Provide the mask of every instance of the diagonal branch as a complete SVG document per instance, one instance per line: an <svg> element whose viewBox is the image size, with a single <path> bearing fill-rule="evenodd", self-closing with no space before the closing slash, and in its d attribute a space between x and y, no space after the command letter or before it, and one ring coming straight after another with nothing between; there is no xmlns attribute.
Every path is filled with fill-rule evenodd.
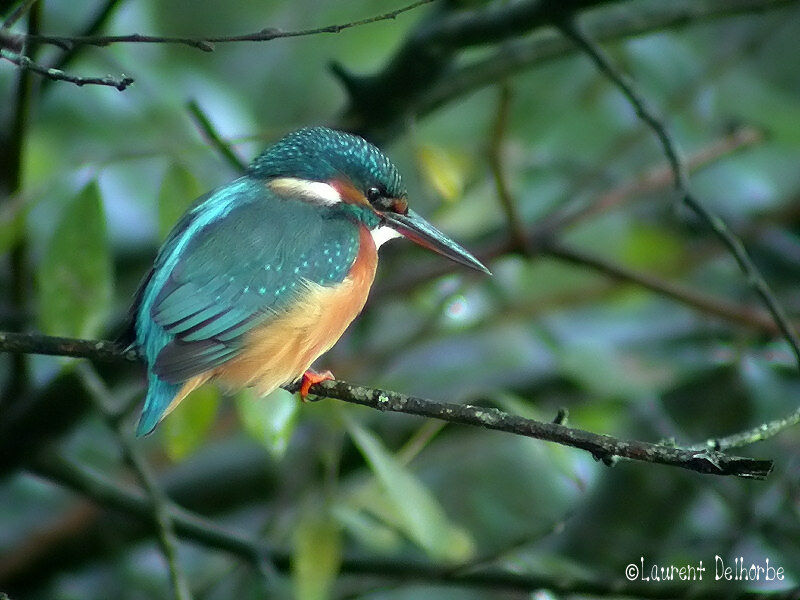
<svg viewBox="0 0 800 600"><path fill-rule="evenodd" d="M631 200L634 196L656 191L668 185L672 179L669 165L661 165L613 188L595 198L584 208L559 211L530 227L526 234L532 249L538 248L543 241L551 238L565 227L569 227L602 211L609 210ZM446 261L424 260L412 269L404 270L400 276L396 276L378 284L373 288L368 304L398 292L406 293L410 289L419 287L435 278L451 273L455 268ZM759 131L749 127L745 127L736 130L694 153L689 158L688 164L693 171L710 165L722 158L762 142L764 137ZM489 233L487 242L474 254L484 263L510 251L512 247L503 230L499 229Z"/></svg>
<svg viewBox="0 0 800 600"><path fill-rule="evenodd" d="M530 255L530 250L523 220L520 214L516 203L510 193L508 183L504 175L502 155L503 141L508 124L511 100L511 90L508 82L503 82L500 87L497 113L489 145L488 160L494 181L497 195L506 217L510 236L516 251Z"/></svg>
<svg viewBox="0 0 800 600"><path fill-rule="evenodd" d="M24 0L13 10L3 22L0 28L7 29L11 27L21 19L31 8L37 0Z"/></svg>
<svg viewBox="0 0 800 600"><path fill-rule="evenodd" d="M544 63L573 53L577 48L567 40L549 32L543 32L535 37L506 42L490 55L452 68L446 75L434 80L405 111L425 115L478 89L492 84ZM619 10L610 15L587 15L586 30L593 39L600 41L608 41L676 28L716 19L777 9L795 3L799 0L694 0L690 2L668 2L654 3L645 10Z"/></svg>
<svg viewBox="0 0 800 600"><path fill-rule="evenodd" d="M637 177L609 190L586 203L569 203L563 204L538 221L532 237L545 238L608 211L618 208L634 199L669 186L673 180L672 172L669 164L660 164ZM753 126L744 126L733 131L724 137L688 156L687 163L691 173L741 149L757 145L764 141L765 137L763 132Z"/></svg>
<svg viewBox="0 0 800 600"><path fill-rule="evenodd" d="M105 419L109 427L113 431L122 450L126 460L137 475L149 498L152 508L151 515L156 526L158 540L167 563L175 600L192 600L186 576L180 566L177 554L178 543L175 535L173 521L169 506L169 500L165 495L136 443L130 438L130 434L111 407L112 396L105 384L89 364L85 363L78 366L78 372L97 410Z"/></svg>
<svg viewBox="0 0 800 600"><path fill-rule="evenodd" d="M630 282L708 314L722 318L730 322L756 328L774 335L781 333L776 324L766 312L749 309L727 301L660 278L647 273L638 271L556 241L544 241L541 247L542 253L573 264L590 268L618 281Z"/></svg>
<svg viewBox="0 0 800 600"><path fill-rule="evenodd" d="M773 420L750 429L727 436L719 438L710 438L703 445L694 446L698 449L705 448L711 448L717 451L724 451L730 449L743 447L772 437L777 433L800 423L800 407L797 410L783 418Z"/></svg>
<svg viewBox="0 0 800 600"><path fill-rule="evenodd" d="M800 340L782 308L758 269L754 264L739 238L733 234L721 218L709 211L694 195L690 190L688 170L676 143L664 124L631 80L614 65L604 51L581 32L572 17L557 22L565 36L569 38L591 58L598 68L619 90L629 101L638 115L653 131L660 143L673 172L674 184L684 203L710 227L728 249L745 275L748 283L760 297L790 346L800 368Z"/></svg>
<svg viewBox="0 0 800 600"><path fill-rule="evenodd" d="M610 436L593 433L551 422L541 422L509 414L494 408L433 401L389 391L358 386L342 381L327 381L311 387L311 393L365 406L379 410L410 414L510 433L552 442L588 451L598 460L608 461L615 457L679 467L705 474L734 475L745 478L764 479L772 469L772 461L730 456L712 450L700 452L694 449L684 449L645 442L618 439Z"/></svg>
<svg viewBox="0 0 800 600"><path fill-rule="evenodd" d="M481 427L548 441L588 451L599 460L609 461L615 457L679 467L705 474L732 475L747 478L764 479L772 469L772 461L725 455L712 449L700 451L694 448L686 449L637 441L623 440L609 436L592 433L554 423L541 422L512 415L496 409L450 403L442 403L389 391L353 385L343 381L327 381L311 386L311 394L371 407L378 410L405 413L456 423ZM44 353L58 355L63 347L63 354L101 360L133 360L132 352L111 342L65 339L14 333L0 333L0 351ZM782 428L776 428L771 434L777 434ZM285 386L291 391L297 391L290 386Z"/></svg>
<svg viewBox="0 0 800 600"><path fill-rule="evenodd" d="M208 116L200 107L196 100L192 99L187 104L187 109L207 142L214 147L226 162L233 168L236 173L243 173L247 168L246 162L240 157L236 153L229 144L225 142L219 134Z"/></svg>
<svg viewBox="0 0 800 600"><path fill-rule="evenodd" d="M22 184L23 160L28 129L30 125L34 108L33 77L29 70L21 69L16 74L16 88L13 99L10 120L7 130L0 130L0 146L3 150L0 154L0 198L7 203L11 195L18 192ZM9 259L10 275L8 287L10 304L13 309L23 312L26 304L30 282L30 273L27 242L23 239L19 239L10 246ZM7 408L29 389L29 365L26 356L14 356L12 360L10 382L0 396L0 404L4 404ZM41 20L42 4L24 2L22 6L29 11L27 19L27 33L32 34L38 33ZM22 44L22 51L34 57L38 48Z"/></svg>

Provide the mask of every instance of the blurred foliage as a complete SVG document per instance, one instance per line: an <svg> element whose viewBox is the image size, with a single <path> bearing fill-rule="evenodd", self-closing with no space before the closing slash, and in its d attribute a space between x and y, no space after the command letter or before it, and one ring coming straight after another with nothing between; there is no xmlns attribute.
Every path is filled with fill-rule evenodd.
<svg viewBox="0 0 800 600"><path fill-rule="evenodd" d="M112 265L99 189L94 182L87 185L68 206L50 239L43 256L38 271L39 301L38 311L41 331L53 335L91 338L97 336L107 317L112 294Z"/></svg>
<svg viewBox="0 0 800 600"><path fill-rule="evenodd" d="M274 456L279 459L286 451L293 432L299 407L297 400L293 395L281 389L275 391L263 398L258 398L252 390L247 389L238 393L236 399L236 408L242 427L248 433Z"/></svg>
<svg viewBox="0 0 800 600"><path fill-rule="evenodd" d="M328 400L304 404L282 391L260 400L245 392L231 400L208 386L194 393L141 445L176 502L291 554L289 571L265 575L232 556L184 543L179 556L198 598L399 599L555 598L482 588L450 587L409 577L353 576L342 565L345 556L448 565L475 563L560 580L624 581L624 567L640 558L657 565L713 564L715 554L784 566L787 585L800 585L800 433L797 428L743 452L777 461L767 482L721 479L636 462L608 468L581 452L495 432L425 423L408 416L370 411ZM131 44L85 49L68 69L81 74L127 73L137 80L128 91L52 82L38 90L24 145L22 186L0 205L0 327L90 337L114 336L162 238L196 197L238 175L196 131L186 105L194 98L240 156L252 156L286 131L310 124L335 123L348 98L327 67L334 60L356 73L376 73L414 28L441 9L430 5L392 20L325 35L252 44L218 45L213 54L177 46ZM319 362L342 379L442 400L493 405L523 416L550 421L565 406L572 426L627 438L695 442L757 425L795 409L800 383L787 344L755 327L734 325L639 287L548 256L503 255L491 261L491 280L458 270L411 288L389 285L441 261L400 240L384 248L373 300L338 345ZM695 24L604 45L662 111L689 156L723 142L740 126L755 127L765 135L735 152L732 145L692 174L695 193L739 233L791 317L800 316L800 53L800 9L796 6ZM511 79L510 124L501 148L508 182L526 227L534 227L559 207L590 204L609 191L619 191L664 161L652 137L620 95L579 55L543 63ZM0 589L18 590L25 600L168 598L169 589L158 545L135 521L23 471L0 480ZM405 176L414 208L472 249L508 233L486 158L498 106L496 89L472 92L420 119L409 117L400 135L385 148ZM632 193L565 230L560 239L601 257L743 307L760 308L734 264L705 226L678 207L668 186ZM289 30L346 22L399 7L397 1L286 2L126 0L113 12L108 31L184 35L245 33L270 25ZM96 415L88 415L55 447L115 480L129 480L119 449ZM43 25L47 32L79 32L99 5L91 0L47 0ZM144 387L143 373L114 368L103 371L121 399ZM30 361L33 391L57 381L63 363L41 356ZM5 61L0 66L0 119L10 122L16 71ZM13 306L15 268L25 268L36 285L22 292L25 306ZM647 11L661 0L635 0L608 7L609 21L622 11ZM13 378L7 357L0 354L0 390ZM25 243L25 263L4 260L21 241ZM59 51L42 47L39 60L53 60Z"/></svg>
<svg viewBox="0 0 800 600"><path fill-rule="evenodd" d="M341 558L342 546L341 533L337 525L325 511L318 506L312 506L301 515L299 522L295 525L294 540L293 579L295 596L300 600L323 600L330 596L331 589L337 577Z"/></svg>
<svg viewBox="0 0 800 600"><path fill-rule="evenodd" d="M220 391L212 386L206 386L192 394L192 402L182 403L171 413L171 418L163 423L165 449L171 460L178 461L186 457L203 444L214 422L219 404L220 396Z"/></svg>

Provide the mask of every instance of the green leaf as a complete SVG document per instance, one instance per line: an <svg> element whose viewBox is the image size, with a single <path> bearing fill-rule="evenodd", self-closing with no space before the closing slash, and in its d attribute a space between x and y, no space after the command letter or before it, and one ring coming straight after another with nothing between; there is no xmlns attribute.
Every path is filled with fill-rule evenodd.
<svg viewBox="0 0 800 600"><path fill-rule="evenodd" d="M162 428L164 435L164 443L167 454L174 461L181 460L196 450L204 441L215 420L220 398L220 391L214 385L206 385L196 390L180 403L176 409L163 421Z"/></svg>
<svg viewBox="0 0 800 600"><path fill-rule="evenodd" d="M663 383L668 380L668 369L652 365L633 356L626 356L616 351L613 347L586 342L579 344L570 344L559 347L556 355L562 375L569 379L588 393L603 399L623 399L630 400L650 396L657 393Z"/></svg>
<svg viewBox="0 0 800 600"><path fill-rule="evenodd" d="M247 389L238 394L236 400L237 411L241 422L246 432L259 442L275 457L281 457L285 452L294 429L299 408L299 402L293 395L283 389L278 389L265 397L259 397L251 390Z"/></svg>
<svg viewBox="0 0 800 600"><path fill-rule="evenodd" d="M469 168L469 162L465 156L448 150L441 147L427 144L419 147L417 151L417 162L426 181L447 201L454 201L460 198L463 194Z"/></svg>
<svg viewBox="0 0 800 600"><path fill-rule="evenodd" d="M25 226L26 217L31 206L30 203L23 204L19 202L13 202L0 208L0 255L9 251L11 247L16 244L24 230Z"/></svg>
<svg viewBox="0 0 800 600"><path fill-rule="evenodd" d="M158 222L160 239L164 239L181 216L202 192L200 183L189 170L179 163L173 163L167 169L163 178L158 198Z"/></svg>
<svg viewBox="0 0 800 600"><path fill-rule="evenodd" d="M346 417L345 421L353 441L364 456L381 485L386 497L386 501L395 509L398 520L396 524L405 534L433 558L457 562L468 558L474 554L474 544L466 531L451 524L439 503L423 484L396 457L386 450L379 440L370 432L362 427L352 419Z"/></svg>
<svg viewBox="0 0 800 600"><path fill-rule="evenodd" d="M678 237L664 230L645 225L634 225L623 240L621 246L621 255L629 266L636 268L647 268L670 269L685 263L686 258L684 250L684 245Z"/></svg>
<svg viewBox="0 0 800 600"><path fill-rule="evenodd" d="M46 249L39 269L38 282L40 325L43 332L54 335L90 338L97 335L108 314L112 298L112 265L100 192L96 182L92 182L82 190L66 209Z"/></svg>
<svg viewBox="0 0 800 600"><path fill-rule="evenodd" d="M324 600L330 597L330 593L339 571L342 555L342 542L339 527L329 514L317 507L303 511L294 532L292 564L292 579L296 600Z"/></svg>
<svg viewBox="0 0 800 600"><path fill-rule="evenodd" d="M375 551L385 554L395 552L400 550L402 542L400 535L393 529L381 523L374 518L345 503L338 503L333 508L333 515L344 528L350 534L363 545Z"/></svg>

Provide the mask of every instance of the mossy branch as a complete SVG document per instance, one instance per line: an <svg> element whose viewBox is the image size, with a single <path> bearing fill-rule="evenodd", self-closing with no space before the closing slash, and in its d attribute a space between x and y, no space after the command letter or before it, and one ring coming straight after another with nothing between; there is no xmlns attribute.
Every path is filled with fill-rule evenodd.
<svg viewBox="0 0 800 600"><path fill-rule="evenodd" d="M542 422L517 416L492 408L434 401L391 391L360 386L343 381L327 381L312 386L311 393L315 395L370 407L378 410L404 413L456 423L475 426L548 441L588 451L598 460L611 464L615 458L620 458L679 467L704 474L727 475L756 479L765 479L772 469L773 461L726 455L710 446L682 448L618 438L589 432L555 423ZM135 352L109 341L82 340L29 334L0 332L0 351L69 356L101 361L132 361L139 360ZM786 427L771 426L763 430L764 435L751 441L757 441L773 436ZM295 392L291 385L286 387Z"/></svg>

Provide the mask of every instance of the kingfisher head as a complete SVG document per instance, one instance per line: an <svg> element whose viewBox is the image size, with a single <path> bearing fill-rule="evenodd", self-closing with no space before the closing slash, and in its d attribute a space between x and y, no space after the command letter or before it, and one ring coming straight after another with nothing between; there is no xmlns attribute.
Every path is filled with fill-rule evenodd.
<svg viewBox="0 0 800 600"><path fill-rule="evenodd" d="M488 269L464 248L449 238L408 207L407 192L398 171L385 154L361 137L323 127L313 127L298 130L287 135L255 159L248 169L249 176L265 180L274 191L318 205L322 208L344 212L370 229L377 245L393 238L402 236L468 267L488 273Z"/></svg>

